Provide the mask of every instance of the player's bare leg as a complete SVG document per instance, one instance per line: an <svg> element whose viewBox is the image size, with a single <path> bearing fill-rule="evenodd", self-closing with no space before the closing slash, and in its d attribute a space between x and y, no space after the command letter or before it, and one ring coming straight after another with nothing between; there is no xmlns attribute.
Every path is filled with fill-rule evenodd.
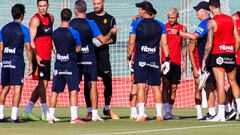
<svg viewBox="0 0 240 135"><path fill-rule="evenodd" d="M103 119L99 116L98 111L98 96L97 87L97 83L96 81L92 81L87 83L90 89L90 97L92 108L92 121L103 121Z"/></svg>
<svg viewBox="0 0 240 135"><path fill-rule="evenodd" d="M131 92L129 97L130 101L130 108L131 106L130 111L131 111L130 115L130 119L136 119L137 117L137 113L138 115L137 110L137 106L136 108L137 102L137 85L133 83L131 88Z"/></svg>
<svg viewBox="0 0 240 135"><path fill-rule="evenodd" d="M160 89L160 86L152 86L152 88L154 96L156 107L156 120L159 121L163 121L162 110L162 93Z"/></svg>

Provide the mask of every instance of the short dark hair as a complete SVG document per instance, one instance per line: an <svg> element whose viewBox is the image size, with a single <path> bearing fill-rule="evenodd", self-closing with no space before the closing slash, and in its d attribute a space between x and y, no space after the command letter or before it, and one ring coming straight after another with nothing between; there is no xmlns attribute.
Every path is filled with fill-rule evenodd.
<svg viewBox="0 0 240 135"><path fill-rule="evenodd" d="M48 0L37 0L37 4L41 1L46 1L48 5Z"/></svg>
<svg viewBox="0 0 240 135"><path fill-rule="evenodd" d="M212 7L219 8L221 6L220 1L221 0L209 0L209 6L214 6Z"/></svg>
<svg viewBox="0 0 240 135"><path fill-rule="evenodd" d="M66 8L64 8L61 12L61 17L62 21L69 21L71 19L72 15L72 13L70 9Z"/></svg>
<svg viewBox="0 0 240 135"><path fill-rule="evenodd" d="M24 16L25 10L25 6L22 4L16 4L12 7L11 11L13 19L19 19Z"/></svg>
<svg viewBox="0 0 240 135"><path fill-rule="evenodd" d="M87 5L85 0L77 0L75 3L75 8L78 12L83 13L85 13L87 10Z"/></svg>

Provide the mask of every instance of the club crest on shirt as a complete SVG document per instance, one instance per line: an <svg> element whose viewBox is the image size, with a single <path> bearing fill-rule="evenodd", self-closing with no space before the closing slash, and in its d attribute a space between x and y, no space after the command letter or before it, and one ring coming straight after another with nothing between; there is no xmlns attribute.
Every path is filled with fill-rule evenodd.
<svg viewBox="0 0 240 135"><path fill-rule="evenodd" d="M104 24L107 24L107 20L106 17L103 21Z"/></svg>

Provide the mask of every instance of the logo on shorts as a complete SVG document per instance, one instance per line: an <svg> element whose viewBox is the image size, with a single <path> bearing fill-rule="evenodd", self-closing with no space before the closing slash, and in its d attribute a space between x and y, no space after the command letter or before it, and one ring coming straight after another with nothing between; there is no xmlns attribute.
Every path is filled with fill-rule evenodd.
<svg viewBox="0 0 240 135"><path fill-rule="evenodd" d="M22 77L21 83L24 83L24 79Z"/></svg>
<svg viewBox="0 0 240 135"><path fill-rule="evenodd" d="M58 70L54 70L54 72L53 73L55 77L58 73Z"/></svg>
<svg viewBox="0 0 240 135"><path fill-rule="evenodd" d="M224 63L224 59L222 57L218 57L216 60L216 62L218 65L222 65Z"/></svg>
<svg viewBox="0 0 240 135"><path fill-rule="evenodd" d="M42 77L44 76L44 73L42 72L40 72L39 76Z"/></svg>
<svg viewBox="0 0 240 135"><path fill-rule="evenodd" d="M144 67L146 64L146 62L139 62L139 65L140 67Z"/></svg>

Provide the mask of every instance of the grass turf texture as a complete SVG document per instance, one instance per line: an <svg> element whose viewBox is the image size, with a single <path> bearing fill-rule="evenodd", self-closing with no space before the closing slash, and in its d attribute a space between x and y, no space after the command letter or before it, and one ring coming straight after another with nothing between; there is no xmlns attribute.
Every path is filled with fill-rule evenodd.
<svg viewBox="0 0 240 135"><path fill-rule="evenodd" d="M112 107L113 111L119 115L121 119L119 120L112 120L107 118L102 115L102 108L99 108L99 114L106 120L103 122L88 122L82 125L74 124L69 124L70 118L70 112L69 107L58 107L56 110L56 116L62 120L53 124L49 124L43 121L30 121L23 123L19 124L5 123L0 123L0 135L62 135L84 135L88 134L101 135L116 135L120 134L125 135L133 135L137 134L146 135L160 135L158 134L175 135L181 134L188 135L216 134L221 135L237 135L240 131L240 122L236 121L226 122L201 122L196 120L195 115L195 109L174 109L174 114L182 118L179 120L173 120L161 122L157 122L154 120L155 114L155 108L147 108L146 112L149 117L153 119L144 123L134 121L129 119L129 108L126 107L122 108L116 108ZM82 118L86 116L86 109L81 106L79 113L80 117ZM37 116L41 117L41 111L39 107L35 107L33 113ZM11 109L10 107L5 107L5 115L9 118ZM24 109L21 107L21 111Z"/></svg>

